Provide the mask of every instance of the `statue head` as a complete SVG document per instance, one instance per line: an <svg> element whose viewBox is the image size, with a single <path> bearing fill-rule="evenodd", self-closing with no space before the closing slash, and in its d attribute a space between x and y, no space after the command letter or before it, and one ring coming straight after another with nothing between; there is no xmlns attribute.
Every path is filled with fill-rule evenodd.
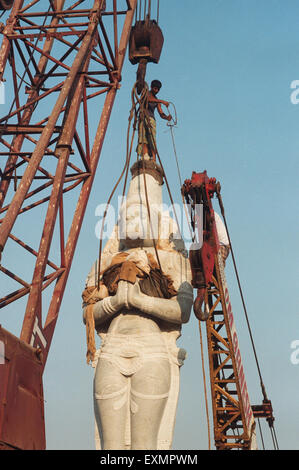
<svg viewBox="0 0 299 470"><path fill-rule="evenodd" d="M146 247L153 246L154 240L158 240L161 230L162 196L162 192L161 185L151 175L145 174L141 174L134 177L131 181L128 193L121 207L120 211L118 224L119 228L119 238L128 248L139 247Z"/></svg>

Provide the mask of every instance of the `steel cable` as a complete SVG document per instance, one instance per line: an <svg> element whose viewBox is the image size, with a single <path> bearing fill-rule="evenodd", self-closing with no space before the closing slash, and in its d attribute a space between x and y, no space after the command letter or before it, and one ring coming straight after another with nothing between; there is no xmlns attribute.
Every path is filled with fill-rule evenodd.
<svg viewBox="0 0 299 470"><path fill-rule="evenodd" d="M217 194L220 206L226 229L228 236L229 242L231 249L233 262L241 296L243 306L251 340L252 345L260 379L261 386L264 399L268 400L265 388L263 381L258 359L250 325L246 307L242 289L236 264L235 258L229 233L226 220L225 213L222 201L220 194ZM170 126L172 140L174 153L181 187L182 187L182 178L181 178L176 147L174 139L173 131L173 127L177 124L177 120L176 109L175 114L176 116L173 124L168 124L169 128ZM278 443L274 426L273 422L270 426L273 444L275 449L278 449ZM264 448L264 444L261 426L260 430L262 442ZM192 234L190 225L189 224L190 232ZM188 216L187 218L188 222L189 222ZM171 103L173 106L175 104Z"/></svg>
<svg viewBox="0 0 299 470"><path fill-rule="evenodd" d="M257 368L263 397L264 397L264 400L268 401L268 399L265 387L263 380L259 363L256 349L250 324L246 306L242 288L237 267L234 253L229 232L223 203L222 198L219 189L217 191L217 195L221 212L225 226L231 251L234 269L238 285L242 303L246 321L248 328L249 334ZM278 444L275 431L274 424L269 422L274 448L278 450Z"/></svg>
<svg viewBox="0 0 299 470"><path fill-rule="evenodd" d="M153 142L154 146L154 150L158 158L160 166L161 166L163 173L164 178L167 188L169 196L173 209L174 214L179 232L181 239L183 239L181 234L180 227L178 220L177 214L175 209L174 202L171 192L167 177L161 160L155 140L152 131L150 123L146 112L145 114L145 121L146 125L149 130L152 142Z"/></svg>
<svg viewBox="0 0 299 470"><path fill-rule="evenodd" d="M137 116L136 111L136 104L133 100L133 94L132 97L132 101L133 103L130 111L127 132L126 157L124 166L122 171L118 179L113 188L107 201L105 210L103 216L102 225L100 235L100 240L98 258L97 281L97 287L99 291L101 268L102 243L103 241L103 233L105 221L107 214L108 207L114 194L122 179L125 173L127 179L128 170L131 158L132 149L135 133L135 128ZM129 146L130 134L130 129L133 118L134 116L133 132L130 145ZM125 182L123 190L123 196L125 191L126 181Z"/></svg>
<svg viewBox="0 0 299 470"><path fill-rule="evenodd" d="M207 425L208 431L208 443L209 451L211 448L210 422L209 413L207 393L206 378L204 360L203 343L201 327L200 322L199 323L200 344L201 352L202 368L204 388L205 404ZM166 124L170 127L172 136L172 141L174 149L175 157L177 165L178 173L179 178L181 187L182 187L182 180L179 168L179 165L173 133L172 131L173 127L177 125L177 114L176 109L173 103L171 103L174 108L175 112L175 119L173 119L173 124ZM174 207L173 199L171 193L167 180L166 176L156 144L155 139L152 139L154 143L156 152L161 166L163 171L164 177L168 190L170 199L172 203L173 207ZM190 231L191 239L194 239L187 215L186 216L187 220ZM180 230L176 213L175 214L177 222L178 228ZM183 204L186 211L186 209L183 198ZM180 235L182 239L181 230Z"/></svg>
<svg viewBox="0 0 299 470"><path fill-rule="evenodd" d="M151 215L149 202L148 197L147 185L145 175L145 171L143 171L143 176L145 191L147 210L149 219L150 227L153 239L154 248L156 256L157 261L162 274L162 269L158 253L156 242L152 225ZM138 101L140 105L139 112L139 120L140 118L140 114L145 123L146 119L148 102L147 100L148 86L145 82L145 85L143 89L142 96ZM145 170L145 161L144 157L143 148L142 149L142 156L143 170ZM147 122L148 129L150 130L152 140L154 143L151 126L149 122ZM135 97L137 94L136 83L134 89ZM143 132L145 132L145 126L143 126Z"/></svg>

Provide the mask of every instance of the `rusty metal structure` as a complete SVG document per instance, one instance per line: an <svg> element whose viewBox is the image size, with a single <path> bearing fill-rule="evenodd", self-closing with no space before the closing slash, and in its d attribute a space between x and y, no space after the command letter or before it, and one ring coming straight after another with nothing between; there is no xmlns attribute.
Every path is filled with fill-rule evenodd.
<svg viewBox="0 0 299 470"><path fill-rule="evenodd" d="M4 345L4 361L0 368L0 449L46 449L43 389L43 375L86 208L91 191L117 91L120 87L122 69L128 44L130 63L138 64L137 79L138 94L143 90L147 63L158 63L163 45L163 35L157 21L150 18L150 0L142 18L140 1L138 17L138 0L0 0L0 11L11 10L6 24L0 25L3 38L0 50L0 85L9 81L12 95L7 111L0 119L0 156L1 160L0 205L0 271L6 291L0 300L0 310L15 305L15 310L22 321L19 336L0 327L0 344ZM193 173L191 180L185 181L181 192L192 210L191 221L194 231L199 230L195 206L201 203L204 209L203 246L189 252L194 286L197 291L194 312L198 319L206 323L214 429L215 449L253 449L255 444L255 418L266 418L271 428L274 421L271 403L263 390L263 405L253 406L249 399L234 320L216 230L212 201L215 193L221 204L220 185L204 173ZM18 249L28 255L28 264L18 265ZM19 310L20 299L25 300L25 312Z"/></svg>
<svg viewBox="0 0 299 470"><path fill-rule="evenodd" d="M13 4L13 1L15 0L0 0L0 10L10 10Z"/></svg>
<svg viewBox="0 0 299 470"><path fill-rule="evenodd" d="M194 312L199 321L205 322L209 363L211 395L213 414L215 446L217 450L253 450L257 448L256 437L256 425L255 418L265 418L273 432L274 416L271 402L267 396L263 382L260 375L263 400L261 405L252 405L249 397L230 297L225 275L223 259L221 253L212 200L215 195L217 196L223 217L225 217L220 184L215 178L209 178L206 171L202 173L193 172L191 179L186 180L181 188L183 196L190 209L190 216L193 229L195 242L189 252L189 256L192 273L192 285L197 291L197 296L194 303ZM202 217L199 216L200 208L202 208Z"/></svg>
<svg viewBox="0 0 299 470"><path fill-rule="evenodd" d="M0 194L0 230L1 274L10 279L13 286L0 300L1 309L26 296L27 302L19 338L0 328L0 338L5 347L5 364L0 367L0 448L25 449L45 449L43 409L42 377L82 223L116 94L120 86L121 74L137 0L92 0L88 1L42 0L9 2L1 0L2 8L12 8L6 24L2 26L3 41L0 51L0 80L12 80L13 95L8 112L0 120L0 152L2 163ZM26 251L34 261L25 278L15 259L9 267L9 250L14 252L14 246ZM97 110L97 126L92 137L89 106ZM71 191L77 202L74 207L66 206L65 199ZM37 217L24 219L25 215L42 208ZM26 238L26 224L32 224ZM46 296L49 307L45 308Z"/></svg>
<svg viewBox="0 0 299 470"><path fill-rule="evenodd" d="M133 65L138 64L137 77L137 91L139 95L144 87L147 64L151 62L154 63L158 63L160 59L161 53L163 47L164 39L163 34L156 20L150 19L149 14L143 20L139 19L132 28L129 44L129 60Z"/></svg>

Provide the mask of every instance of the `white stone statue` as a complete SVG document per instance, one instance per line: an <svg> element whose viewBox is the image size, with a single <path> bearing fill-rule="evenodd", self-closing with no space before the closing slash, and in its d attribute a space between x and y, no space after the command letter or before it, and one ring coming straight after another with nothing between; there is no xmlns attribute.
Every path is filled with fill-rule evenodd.
<svg viewBox="0 0 299 470"><path fill-rule="evenodd" d="M99 434L97 447L103 449L150 449L171 449L179 389L179 369L183 362L185 351L178 348L176 343L181 331L181 325L189 320L193 299L190 265L182 241L173 239L176 224L163 210L161 169L154 162L146 162L146 173L141 169L139 160L132 169L133 176L125 203L121 209L118 223L102 254L100 263L101 279L100 291L91 308L96 330L102 341L93 363L95 367L94 389L95 416ZM92 289L96 285L98 264L95 263L87 279L86 288ZM145 193L145 182L150 205L150 224ZM85 321L87 303L83 303Z"/></svg>

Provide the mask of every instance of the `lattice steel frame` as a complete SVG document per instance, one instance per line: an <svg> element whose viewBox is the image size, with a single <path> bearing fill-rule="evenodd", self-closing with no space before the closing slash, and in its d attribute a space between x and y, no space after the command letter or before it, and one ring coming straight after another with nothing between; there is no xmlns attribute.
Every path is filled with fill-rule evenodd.
<svg viewBox="0 0 299 470"><path fill-rule="evenodd" d="M256 447L255 423L248 393L234 322L233 314L229 298L221 255L217 254L215 258L215 268L212 282L208 289L208 307L210 315L206 323L212 401L214 428L214 437L216 449L221 450L237 449L248 450Z"/></svg>
<svg viewBox="0 0 299 470"><path fill-rule="evenodd" d="M113 105L121 79L121 73L137 0L123 0L127 8L120 8L120 0L90 0L91 8L81 8L82 0L73 0L73 4L64 0L34 0L30 2L15 0L8 20L2 32L4 37L0 51L0 81L9 65L12 71L14 95L10 113L0 118L0 156L7 159L2 171L2 179L0 189L0 228L1 272L21 284L20 288L3 296L0 300L0 309L22 297L28 295L27 304L20 339L40 351L44 366L47 358L87 204L91 190ZM35 248L12 232L16 222L22 214L41 205L46 205L46 217L41 222L43 227L39 245ZM27 281L5 267L5 248L8 240L12 240L36 258L32 279ZM102 108L98 112L100 117L93 142L90 141L87 102L100 95L104 97ZM67 238L65 240L64 207L63 200L66 193L81 186ZM56 221L59 226L60 246L60 264L52 262L49 255ZM47 313L42 311L42 295L51 284L56 282ZM80 140L78 113L83 111L84 141ZM70 157L75 151L80 155L82 166L72 164ZM55 57L52 52L58 43L65 49L60 57ZM43 108L44 99L53 97L53 109ZM57 162L55 172L50 171L47 167L47 158ZM105 28L105 20L108 16L113 23L112 34ZM36 110L42 110L44 116L36 121ZM23 67L21 71L16 64L16 54ZM67 64L67 58L75 54L74 62ZM123 19L121 36L119 29L119 17ZM21 93L25 78L27 85L25 93ZM25 144L31 143L33 148L29 153ZM37 200L32 198L47 192ZM37 12L37 5L43 10ZM46 275L46 269L53 271ZM12 182L16 186L12 192Z"/></svg>

